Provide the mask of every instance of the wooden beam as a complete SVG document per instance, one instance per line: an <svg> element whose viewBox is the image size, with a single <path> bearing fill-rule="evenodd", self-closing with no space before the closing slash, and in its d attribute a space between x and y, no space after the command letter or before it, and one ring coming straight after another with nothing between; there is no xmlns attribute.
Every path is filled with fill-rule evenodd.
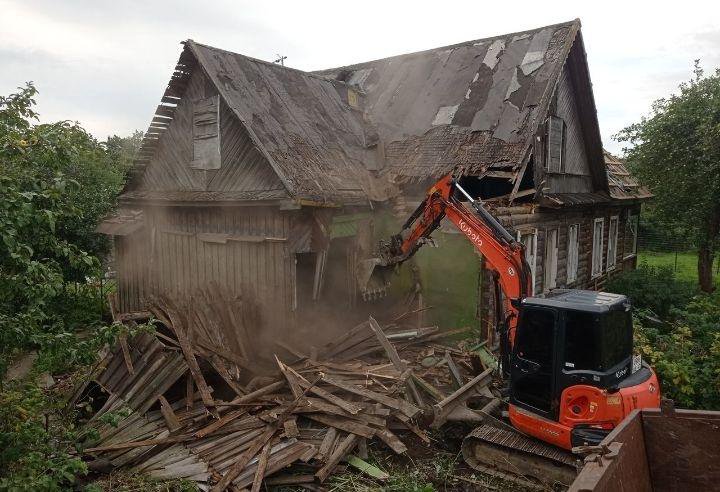
<svg viewBox="0 0 720 492"><path fill-rule="evenodd" d="M335 467L345 456L351 452L357 441L357 436L349 433L332 454L326 463L315 475L322 484L332 472Z"/></svg>
<svg viewBox="0 0 720 492"><path fill-rule="evenodd" d="M179 420L175 414L171 406L164 396L160 395L159 399L161 406L161 412L168 428L172 432L180 428L181 424Z"/></svg>

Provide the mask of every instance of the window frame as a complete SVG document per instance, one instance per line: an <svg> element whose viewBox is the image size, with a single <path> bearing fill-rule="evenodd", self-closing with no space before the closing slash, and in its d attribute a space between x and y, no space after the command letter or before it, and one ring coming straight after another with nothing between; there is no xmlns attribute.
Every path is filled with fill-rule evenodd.
<svg viewBox="0 0 720 492"><path fill-rule="evenodd" d="M565 153L566 144L567 126L565 120L561 117L555 115L551 115L547 117L546 126L546 150L545 154L546 162L545 169L547 173L554 173L561 174L566 172ZM559 130L560 132L560 154L557 169L551 168L551 142L550 144L553 120L556 120L560 122Z"/></svg>
<svg viewBox="0 0 720 492"><path fill-rule="evenodd" d="M547 292L558 287L557 277L558 269L558 258L559 228L548 228L545 232L545 251L543 269L543 292ZM549 238L553 235L550 233L554 233L554 246L551 251L549 248L550 243ZM547 267L549 266L553 267L550 269Z"/></svg>
<svg viewBox="0 0 720 492"><path fill-rule="evenodd" d="M568 225L568 236L567 241L568 243L566 272L566 284L570 285L574 283L578 280L579 254L579 245L580 223L576 223ZM572 236L571 232L574 228L575 234L574 241L572 241Z"/></svg>
<svg viewBox="0 0 720 492"><path fill-rule="evenodd" d="M603 274L603 265L604 231L604 217L598 217L593 220L593 238L591 256L591 279L599 277ZM597 247L596 249L597 225L599 223L601 224L599 238L599 251L596 255ZM596 273L596 257L600 263Z"/></svg>
<svg viewBox="0 0 720 492"><path fill-rule="evenodd" d="M606 259L606 271L613 271L617 266L617 251L619 235L619 215L613 215L609 218L608 241ZM615 227L613 228L613 222Z"/></svg>
<svg viewBox="0 0 720 492"><path fill-rule="evenodd" d="M525 257L531 269L531 279L532 285L530 294L531 296L535 294L537 255L537 241L538 231L535 227L531 229L519 229L517 232L517 241L525 245L525 244L522 240L523 236L533 236L531 258L532 256L532 262L529 261L527 257L528 253L527 248L525 248Z"/></svg>
<svg viewBox="0 0 720 492"><path fill-rule="evenodd" d="M628 213L625 224L625 235L623 243L623 249L624 249L627 239L628 230L631 224L631 222L634 218L635 223L635 227L633 235L632 245L631 250L629 253L624 250L623 253L623 259L629 259L635 257L637 254L637 248L639 233L639 214L635 213ZM633 230L630 228L631 232Z"/></svg>

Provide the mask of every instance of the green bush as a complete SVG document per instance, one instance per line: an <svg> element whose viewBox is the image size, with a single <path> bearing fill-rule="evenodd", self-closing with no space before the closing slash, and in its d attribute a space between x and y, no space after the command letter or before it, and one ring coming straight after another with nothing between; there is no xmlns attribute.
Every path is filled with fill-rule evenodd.
<svg viewBox="0 0 720 492"><path fill-rule="evenodd" d="M663 396L671 398L681 407L699 409L720 410L720 293L713 294L699 294L691 299L684 309L673 309L671 313L672 321L659 323L652 318L647 317L642 310L636 312L635 327L636 347L655 369L660 380Z"/></svg>
<svg viewBox="0 0 720 492"><path fill-rule="evenodd" d="M605 289L610 292L628 295L636 309L650 310L662 318L667 318L674 309L682 309L697 291L697 287L691 283L677 280L671 267L654 267L642 262L637 269L625 272L611 278L606 285Z"/></svg>
<svg viewBox="0 0 720 492"><path fill-rule="evenodd" d="M14 94L0 97L0 490L54 490L71 487L86 466L71 452L78 438L59 397L41 389L32 381L2 383L11 360L28 351L37 351L38 357L34 372L66 372L93 362L101 346L114 338L121 326L104 324L97 280L101 274L99 258L107 251L107 241L94 232L97 222L112 209L116 195L121 190L128 159L117 158L138 138L113 139L101 144L78 125L65 121L49 124L35 124L35 88L29 84Z"/></svg>
<svg viewBox="0 0 720 492"><path fill-rule="evenodd" d="M696 284L677 280L670 267L653 267L642 263L637 270L625 272L611 279L606 286L607 290L628 295L633 302L635 310L635 347L656 370L660 383L663 396L673 399L679 407L698 409L720 409L720 291L713 294L699 293Z"/></svg>

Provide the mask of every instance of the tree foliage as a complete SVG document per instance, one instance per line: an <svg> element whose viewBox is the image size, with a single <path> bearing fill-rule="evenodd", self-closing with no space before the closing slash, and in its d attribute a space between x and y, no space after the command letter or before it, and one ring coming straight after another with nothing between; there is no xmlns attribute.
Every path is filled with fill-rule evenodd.
<svg viewBox="0 0 720 492"><path fill-rule="evenodd" d="M71 484L76 474L86 470L82 462L68 453L75 439L75 433L62 424L57 401L31 381L3 382L7 367L13 358L31 349L40 354L34 371L65 371L94 361L100 347L112 340L121 328L117 325L107 325L102 318L102 303L96 281L102 273L100 259L107 250L107 242L94 232L97 222L113 208L115 198L122 187L129 161L139 139L138 135L126 139L113 137L104 143L97 141L78 124L65 121L48 124L36 124L35 100L36 90L30 83L16 93L0 97L0 382L0 489L54 490Z"/></svg>
<svg viewBox="0 0 720 492"><path fill-rule="evenodd" d="M635 308L635 347L655 369L659 377L663 396L673 399L682 408L720 410L720 292L698 294L695 286L675 279L673 271L668 268L656 268L642 265L637 270L626 272L612 278L607 285L608 290L629 295Z"/></svg>
<svg viewBox="0 0 720 492"><path fill-rule="evenodd" d="M629 166L644 184L649 185L655 196L653 205L659 220L685 232L695 241L699 249L698 270L701 288L706 291L712 290L711 266L720 235L720 70L706 77L696 60L694 76L689 82L680 85L678 93L654 102L650 116L622 130L618 136L619 140L629 143L630 147L625 149Z"/></svg>

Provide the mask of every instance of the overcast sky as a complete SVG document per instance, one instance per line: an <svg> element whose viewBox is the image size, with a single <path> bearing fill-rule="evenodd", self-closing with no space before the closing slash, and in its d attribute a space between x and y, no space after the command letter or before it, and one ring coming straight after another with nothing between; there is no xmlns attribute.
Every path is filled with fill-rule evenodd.
<svg viewBox="0 0 720 492"><path fill-rule="evenodd" d="M76 120L101 140L111 134L126 135L137 129L145 130L181 52L180 40L189 39L272 62L278 53L287 56L286 65L305 70L328 68L562 22L580 17L605 147L616 152L623 147L610 137L648 112L652 100L672 93L680 82L690 77L694 58L699 58L707 72L720 66L720 1L527 1L377 1L269 1L103 0L0 0L0 94L7 94L32 79L39 90L38 107L42 121Z"/></svg>

